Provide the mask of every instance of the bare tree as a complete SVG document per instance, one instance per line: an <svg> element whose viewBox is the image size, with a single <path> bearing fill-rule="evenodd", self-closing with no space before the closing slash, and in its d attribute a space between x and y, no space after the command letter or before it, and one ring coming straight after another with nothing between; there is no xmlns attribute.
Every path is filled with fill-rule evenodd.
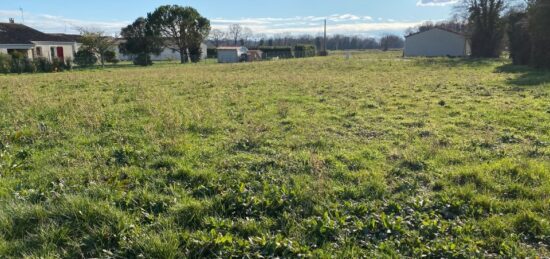
<svg viewBox="0 0 550 259"><path fill-rule="evenodd" d="M103 68L105 63L107 54L108 52L113 50L115 46L115 38L106 35L104 31L98 29L90 28L82 28L84 27L78 29L82 37L81 36L82 49L86 49L99 56L100 62Z"/></svg>
<svg viewBox="0 0 550 259"><path fill-rule="evenodd" d="M248 44L248 40L253 37L253 32L250 28L246 27L244 27L241 35L242 45L246 45Z"/></svg>
<svg viewBox="0 0 550 259"><path fill-rule="evenodd" d="M385 35L387 36L383 36L380 40L380 46L383 51L388 51L389 49L398 48L402 48L404 44L404 40L400 37L396 35Z"/></svg>
<svg viewBox="0 0 550 259"><path fill-rule="evenodd" d="M240 39L243 32L243 27L239 24L233 24L229 26L228 35L232 39L234 40L234 45L237 46L238 44L238 40Z"/></svg>
<svg viewBox="0 0 550 259"><path fill-rule="evenodd" d="M211 31L209 37L212 42L213 42L216 47L219 47L222 41L225 37L225 33L222 31L218 29L215 29Z"/></svg>
<svg viewBox="0 0 550 259"><path fill-rule="evenodd" d="M422 23L422 24L415 27L408 28L405 32L405 35L411 35L416 33L423 32L436 28L444 29L447 30L459 33L465 33L467 30L467 23L458 19L454 19L440 22L434 23L430 21Z"/></svg>

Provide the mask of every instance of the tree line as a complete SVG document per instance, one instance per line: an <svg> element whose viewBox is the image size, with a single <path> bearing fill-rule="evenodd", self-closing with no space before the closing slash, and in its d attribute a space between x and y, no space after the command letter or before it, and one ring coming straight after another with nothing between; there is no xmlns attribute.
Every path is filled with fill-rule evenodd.
<svg viewBox="0 0 550 259"><path fill-rule="evenodd" d="M313 45L319 50L325 49L332 50L374 49L386 50L404 47L404 40L402 36L388 34L380 38L340 35L329 36L326 41L322 36L281 34L270 36L263 34L256 34L249 28L236 24L231 25L224 31L217 29L211 30L210 21L200 15L195 8L173 5L166 5L158 8L153 12L139 18L132 24L122 29L121 34L124 41L120 46L120 51L124 54L131 54L136 57L135 64L152 65L150 55L158 55L165 47L179 53L181 63L200 61L201 52L200 44L207 39L210 44L216 47L221 46L271 47L305 45ZM462 0L456 8L456 16L450 21L435 23L428 22L406 31L406 35L425 31L436 27L466 34L471 44L471 56L475 58L493 58L500 57L505 49L509 50L510 56L515 64L530 65L536 67L550 67L550 17L550 0ZM96 54L102 64L112 55L107 49L107 38L100 34L84 33L83 38L85 49Z"/></svg>
<svg viewBox="0 0 550 259"><path fill-rule="evenodd" d="M508 50L513 63L519 65L528 65L539 68L550 68L550 0L463 0L455 8L456 14L454 20L437 23L426 23L414 28L408 29L407 34L422 32L437 27L465 34L469 38L471 46L471 57L478 58L497 58L501 56L504 50Z"/></svg>
<svg viewBox="0 0 550 259"><path fill-rule="evenodd" d="M515 7L510 9L503 19L508 25L506 31L509 41L510 56L515 64L524 65L530 65L539 68L550 68L550 0L530 0L524 5Z"/></svg>
<svg viewBox="0 0 550 259"><path fill-rule="evenodd" d="M550 0L527 0L521 1L489 0L464 0L460 7L468 24L468 32L471 42L472 57L500 57L504 49L508 49L514 64L525 65L529 65L539 68L550 68Z"/></svg>
<svg viewBox="0 0 550 259"><path fill-rule="evenodd" d="M313 45L319 50L323 49L324 37L320 36L305 35L279 34L268 36L262 33L256 34L249 28L236 23L228 26L227 30L213 29L208 38L210 44L216 47L223 46L243 46L253 48L265 46L271 47L276 46ZM335 35L327 36L326 47L329 50L348 50L371 49L390 49L403 48L404 44L404 39L398 35L392 34L385 35L380 38L343 35L337 34Z"/></svg>
<svg viewBox="0 0 550 259"><path fill-rule="evenodd" d="M201 53L201 45L209 34L211 29L210 21L193 8L176 5L163 5L143 17L139 17L131 24L123 28L120 33L121 39L105 36L104 32L96 30L81 29L81 40L82 45L75 58L75 62L82 66L94 65L99 60L102 66L113 56L113 46L118 46L120 53L134 57L134 64L145 66L152 65L151 55L159 55L165 49L169 49L180 54L180 63L195 62L200 61Z"/></svg>

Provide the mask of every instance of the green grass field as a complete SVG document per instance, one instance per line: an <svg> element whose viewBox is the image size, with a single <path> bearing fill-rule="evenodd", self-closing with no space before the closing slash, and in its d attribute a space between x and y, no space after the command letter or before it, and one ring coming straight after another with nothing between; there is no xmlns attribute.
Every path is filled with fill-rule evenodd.
<svg viewBox="0 0 550 259"><path fill-rule="evenodd" d="M339 54L329 57L227 65L208 63L190 65L162 64L148 68L126 67L32 75L0 75L0 258L90 258L257 257L261 256L300 257L413 257L550 256L550 73L509 65L509 60L400 59L401 52L356 52L349 61Z"/></svg>

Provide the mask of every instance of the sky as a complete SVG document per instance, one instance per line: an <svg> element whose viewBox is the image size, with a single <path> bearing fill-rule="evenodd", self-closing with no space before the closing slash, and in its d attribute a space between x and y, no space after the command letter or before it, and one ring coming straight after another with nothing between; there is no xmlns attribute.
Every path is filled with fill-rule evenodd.
<svg viewBox="0 0 550 259"><path fill-rule="evenodd" d="M440 21L450 18L452 7L458 0L284 0L270 1L236 0L189 0L171 1L149 0L77 0L73 1L61 0L0 0L0 22L7 22L9 18L15 18L16 22L25 24L42 31L52 33L77 33L77 28L82 27L100 29L110 34L114 34L137 18L151 12L160 5L175 4L194 7L204 16L209 19L214 29L226 30L228 25L237 23L250 28L256 34L274 35L289 34L299 35L303 34L316 35L322 33L323 20L328 19L328 34L338 34L368 36L376 37L389 33L403 34L404 30L426 21Z"/></svg>

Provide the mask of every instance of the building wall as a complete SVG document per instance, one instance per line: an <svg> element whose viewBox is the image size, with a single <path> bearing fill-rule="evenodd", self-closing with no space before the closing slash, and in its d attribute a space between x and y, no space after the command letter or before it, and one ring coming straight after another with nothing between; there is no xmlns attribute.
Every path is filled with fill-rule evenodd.
<svg viewBox="0 0 550 259"><path fill-rule="evenodd" d="M233 49L220 49L220 47L217 51L217 55L218 61L220 63L237 63L241 61L241 59L242 55L247 54L248 50L247 48L243 47L239 48Z"/></svg>
<svg viewBox="0 0 550 259"><path fill-rule="evenodd" d="M179 60L180 60L180 53L168 48L166 48L158 55L152 55L150 60L157 61ZM131 61L134 57L131 55L125 55L119 52L118 46L117 48L116 46L115 51L119 60ZM207 55L207 45L203 43L201 45L202 52L201 55L201 60L202 60L206 59Z"/></svg>
<svg viewBox="0 0 550 259"><path fill-rule="evenodd" d="M453 33L438 29L435 29L407 37L404 52L404 56L408 57L421 56L433 57L438 56L453 56L460 57L468 55L467 46L467 40L463 36Z"/></svg>
<svg viewBox="0 0 550 259"><path fill-rule="evenodd" d="M47 43L36 43L34 50L35 56L37 58L41 57L46 58L50 60L52 59L52 54L51 49L53 46L54 50L54 57L57 57L57 47L62 47L63 51L64 59L70 58L74 60L74 55L76 51L75 45L72 43L60 43L51 42ZM40 57L38 54L37 49L38 47L42 48L42 52Z"/></svg>
<svg viewBox="0 0 550 259"><path fill-rule="evenodd" d="M237 50L218 50L217 54L218 62L221 63L236 63L240 61L239 55Z"/></svg>

